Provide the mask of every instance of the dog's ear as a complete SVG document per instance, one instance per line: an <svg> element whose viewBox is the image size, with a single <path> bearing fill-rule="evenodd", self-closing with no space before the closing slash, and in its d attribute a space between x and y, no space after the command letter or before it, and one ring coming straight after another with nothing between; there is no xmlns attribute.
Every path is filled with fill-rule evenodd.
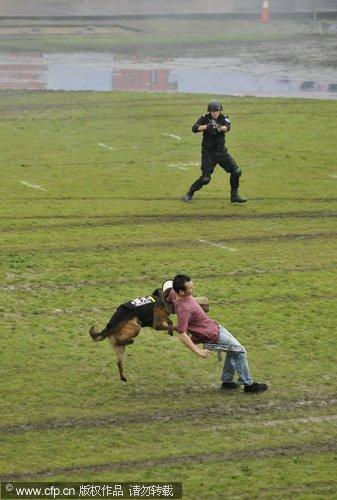
<svg viewBox="0 0 337 500"><path fill-rule="evenodd" d="M156 289L152 292L152 296L155 298L162 299L162 292L160 288L157 289Z"/></svg>

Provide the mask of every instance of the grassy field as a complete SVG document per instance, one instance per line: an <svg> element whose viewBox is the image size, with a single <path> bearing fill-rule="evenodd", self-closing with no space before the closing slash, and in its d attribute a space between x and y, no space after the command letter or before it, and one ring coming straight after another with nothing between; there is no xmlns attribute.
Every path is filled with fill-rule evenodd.
<svg viewBox="0 0 337 500"><path fill-rule="evenodd" d="M337 168L335 155L336 101L229 98L221 99L234 127L227 138L229 150L243 169L241 191L250 201L242 206L229 203L229 177L217 169L211 184L196 194L194 204L182 204L181 197L199 173L200 135L191 134L191 124L203 111L210 96L112 93L0 92L2 149L1 164L1 360L1 475L3 479L110 481L182 481L185 499L264 498L336 498L336 403L336 263ZM271 390L261 395L223 394L218 390L221 366L214 355L203 361L184 348L178 339L146 329L126 352L127 385L119 381L114 356L106 342L95 344L89 339L88 330L93 323L103 327L118 304L151 291L179 271L194 276L197 295L207 295L211 302L211 316L226 326L246 346L254 379L268 383Z"/></svg>
<svg viewBox="0 0 337 500"><path fill-rule="evenodd" d="M337 35L333 29L329 30L330 24L335 25L335 18L320 18L318 23L314 24L310 18L299 18L295 20L273 18L269 24L260 24L257 19L233 19L220 16L216 18L172 18L168 17L118 20L80 19L58 20L0 19L0 52L20 52L39 52L46 53L82 51L112 52L116 55L154 57L165 60L170 57L240 57L243 61L264 63L268 62L300 66L306 69L317 66L336 68Z"/></svg>
<svg viewBox="0 0 337 500"><path fill-rule="evenodd" d="M265 26L254 20L220 18L189 18L185 17L175 18L166 17L156 18L113 20L93 20L89 18L88 21L72 19L68 20L22 20L4 19L0 20L0 38L2 51L11 50L25 51L30 50L41 50L45 52L65 51L82 50L115 50L121 48L125 49L145 45L147 49L153 45L163 46L163 50L167 50L171 43L174 46L185 44L191 45L207 43L213 44L227 41L283 39L287 37L305 36L317 31L310 20L305 19L300 22L284 21L280 20Z"/></svg>

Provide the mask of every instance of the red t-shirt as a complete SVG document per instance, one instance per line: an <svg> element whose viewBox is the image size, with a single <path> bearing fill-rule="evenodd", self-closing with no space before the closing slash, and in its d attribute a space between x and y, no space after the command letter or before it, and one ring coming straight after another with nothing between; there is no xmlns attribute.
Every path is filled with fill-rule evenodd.
<svg viewBox="0 0 337 500"><path fill-rule="evenodd" d="M195 300L192 295L185 298L180 298L172 288L167 300L173 304L176 313L178 317L177 329L179 333L187 332L191 334L191 338L194 343L209 342L217 342L219 335L219 325L206 314L201 307Z"/></svg>

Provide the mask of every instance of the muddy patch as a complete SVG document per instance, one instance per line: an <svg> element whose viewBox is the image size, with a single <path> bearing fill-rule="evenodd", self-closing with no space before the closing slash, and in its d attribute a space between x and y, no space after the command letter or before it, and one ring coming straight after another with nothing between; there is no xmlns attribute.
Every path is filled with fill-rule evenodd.
<svg viewBox="0 0 337 500"><path fill-rule="evenodd" d="M145 243L141 242L113 244L106 244L71 247L37 247L27 248L23 251L12 249L6 250L13 255L34 254L65 253L102 252L122 252L135 250L143 248L162 248L167 249L167 241L150 241ZM222 244L234 243L238 244L245 243L251 244L260 243L289 241L314 240L335 239L337 236L337 232L331 231L326 232L304 233L295 233L255 236L251 236L235 238L226 238L213 241L211 243ZM185 240L170 242L170 249L175 248L186 248L200 246L204 244L197 239L195 240Z"/></svg>
<svg viewBox="0 0 337 500"><path fill-rule="evenodd" d="M135 215L116 217L102 217L96 216L96 220L92 222L70 222L66 224L54 224L35 226L16 227L14 226L5 227L0 230L4 233L13 232L34 232L38 231L80 228L91 228L110 227L124 225L122 227L143 224L162 224L178 222L213 221L240 220L269 220L295 218L304 219L337 218L337 212L329 211L322 211L306 212L303 211L299 212L285 212L275 213L247 214L243 215L239 214L198 214L156 215ZM67 220L71 217L67 215Z"/></svg>
<svg viewBox="0 0 337 500"><path fill-rule="evenodd" d="M242 460L270 458L288 456L299 456L328 453L333 453L337 451L337 442L332 441L314 443L301 445L295 445L248 450L206 453L191 455L140 460L122 461L97 465L81 465L70 467L61 467L53 469L47 469L33 472L29 471L25 472L5 474L3 481L7 481L12 479L19 480L31 478L54 476L60 474L91 472L98 472L128 470L134 471L136 469L177 466L191 464L198 464L210 462L222 462L236 460Z"/></svg>
<svg viewBox="0 0 337 500"><path fill-rule="evenodd" d="M304 304L309 301L335 302L337 299L337 295L317 294L309 294L311 295L299 296L294 295L267 297L256 297L244 299L233 299L229 300L225 299L221 299L212 301L212 304L219 305L262 303L277 304L283 303L288 304L302 303ZM1 317L8 319L14 319L33 316L34 317L42 316L51 317L66 315L76 317L96 314L104 312L111 312L112 308L102 307L90 307L92 308L71 309L67 308L61 309L59 308L47 311L40 310L35 310L32 312L21 312L18 310L15 312L9 312L3 311L0 313Z"/></svg>
<svg viewBox="0 0 337 500"><path fill-rule="evenodd" d="M247 414L252 415L258 415L266 413L276 413L282 411L307 410L332 407L337 405L337 398L323 399L310 400L298 399L291 401L272 401L267 403L263 403L244 405L236 405L230 406L226 400L216 406L193 409L172 410L166 409L162 411L154 411L148 414L137 414L107 415L93 418L77 419L70 418L62 421L58 420L52 421L31 423L3 426L0 427L0 432L7 434L13 434L34 431L74 428L82 428L112 426L119 426L142 423L149 424L155 422L173 422L180 419L200 419L204 417L216 418L222 416L238 415L243 416ZM169 391L165 390L165 397L177 396L177 391ZM142 394L142 397L157 397L157 393ZM197 392L201 394L205 392L206 388L199 388ZM330 415L331 421L336 419L336 415ZM269 426L271 421L267 420L263 425ZM186 397L186 393L181 391L180 395ZM133 398L138 397L135 395L129 395ZM219 393L218 388L213 391Z"/></svg>
<svg viewBox="0 0 337 500"><path fill-rule="evenodd" d="M261 61L257 55L264 52L259 44L257 53L249 61L244 61L244 57L196 57L179 57L161 62L141 57L124 59L116 53L81 52L65 53L0 53L0 89L37 90L58 90L131 91L154 92L202 93L243 96L272 97L301 97L337 99L337 74L330 68L321 67L314 70L293 68L289 62L290 54L284 54L284 45L278 54L273 54ZM231 43L222 46L222 52L228 52ZM291 50L298 50L297 44L291 44ZM265 42L268 49L274 42ZM311 46L306 51L313 50Z"/></svg>
<svg viewBox="0 0 337 500"><path fill-rule="evenodd" d="M154 288L158 280L158 276L139 276L123 278L113 280L107 279L85 280L69 283L65 282L61 283L50 282L46 283L24 283L0 285L0 291L12 292L21 291L32 292L45 289L54 290L66 290L90 287L105 287L118 286L126 284L139 284L137 283L147 284L149 288ZM245 269L215 274L198 274L198 279L203 280L219 280L226 277L234 277L257 276L272 274L301 273L326 272L325 271L335 270L336 265L332 264L331 265L317 266L286 268L263 269L259 268L255 269Z"/></svg>

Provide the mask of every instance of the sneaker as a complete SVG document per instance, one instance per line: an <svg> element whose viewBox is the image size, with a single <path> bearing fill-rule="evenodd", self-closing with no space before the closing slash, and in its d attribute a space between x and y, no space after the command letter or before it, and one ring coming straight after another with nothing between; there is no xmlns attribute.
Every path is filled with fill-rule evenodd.
<svg viewBox="0 0 337 500"><path fill-rule="evenodd" d="M244 390L244 392L253 393L258 393L266 391L268 389L268 385L263 383L253 383L250 385L245 385Z"/></svg>
<svg viewBox="0 0 337 500"><path fill-rule="evenodd" d="M193 200L193 195L192 195L188 193L186 193L183 198L183 201L186 203L192 202Z"/></svg>
<svg viewBox="0 0 337 500"><path fill-rule="evenodd" d="M241 385L235 382L223 382L221 386L221 390L229 390L238 389L240 386Z"/></svg>

